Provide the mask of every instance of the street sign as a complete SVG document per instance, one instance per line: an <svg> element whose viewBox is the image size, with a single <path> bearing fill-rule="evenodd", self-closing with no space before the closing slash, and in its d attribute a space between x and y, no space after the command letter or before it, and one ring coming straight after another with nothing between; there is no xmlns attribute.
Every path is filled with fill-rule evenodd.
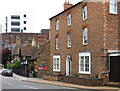
<svg viewBox="0 0 120 91"><path fill-rule="evenodd" d="M44 70L47 70L49 68L45 67L44 66Z"/></svg>
<svg viewBox="0 0 120 91"><path fill-rule="evenodd" d="M38 66L38 70L47 70L49 68L45 67L42 67Z"/></svg>
<svg viewBox="0 0 120 91"><path fill-rule="evenodd" d="M43 70L43 67L38 66L38 70Z"/></svg>

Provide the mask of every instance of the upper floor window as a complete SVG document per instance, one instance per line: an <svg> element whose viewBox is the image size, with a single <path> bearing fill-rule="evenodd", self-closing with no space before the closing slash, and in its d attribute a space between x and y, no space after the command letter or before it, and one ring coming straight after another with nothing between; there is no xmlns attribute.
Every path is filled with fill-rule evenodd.
<svg viewBox="0 0 120 91"><path fill-rule="evenodd" d="M24 24L26 24L26 21L24 21Z"/></svg>
<svg viewBox="0 0 120 91"><path fill-rule="evenodd" d="M24 27L24 30L26 30L26 27Z"/></svg>
<svg viewBox="0 0 120 91"><path fill-rule="evenodd" d="M24 13L24 17L27 17L26 13L25 15Z"/></svg>
<svg viewBox="0 0 120 91"><path fill-rule="evenodd" d="M20 17L19 15L18 15L11 15L11 19L18 19L19 21Z"/></svg>
<svg viewBox="0 0 120 91"><path fill-rule="evenodd" d="M57 18L56 23L56 30L59 30L59 20Z"/></svg>
<svg viewBox="0 0 120 91"><path fill-rule="evenodd" d="M11 32L20 32L20 28L11 28Z"/></svg>
<svg viewBox="0 0 120 91"><path fill-rule="evenodd" d="M71 47L71 33L66 34L68 35L68 48Z"/></svg>
<svg viewBox="0 0 120 91"><path fill-rule="evenodd" d="M83 45L87 45L88 43L88 30L89 29L85 28L83 30Z"/></svg>
<svg viewBox="0 0 120 91"><path fill-rule="evenodd" d="M59 43L59 37L57 35L56 40L56 48L58 51Z"/></svg>
<svg viewBox="0 0 120 91"><path fill-rule="evenodd" d="M68 14L67 16L68 22L68 26L72 25L71 24L71 14Z"/></svg>
<svg viewBox="0 0 120 91"><path fill-rule="evenodd" d="M13 21L12 20L11 25L16 26L20 26L20 22L17 22Z"/></svg>
<svg viewBox="0 0 120 91"><path fill-rule="evenodd" d="M83 20L86 20L87 18L87 6L84 6L83 9Z"/></svg>
<svg viewBox="0 0 120 91"><path fill-rule="evenodd" d="M116 14L117 14L117 0L109 0L109 13Z"/></svg>

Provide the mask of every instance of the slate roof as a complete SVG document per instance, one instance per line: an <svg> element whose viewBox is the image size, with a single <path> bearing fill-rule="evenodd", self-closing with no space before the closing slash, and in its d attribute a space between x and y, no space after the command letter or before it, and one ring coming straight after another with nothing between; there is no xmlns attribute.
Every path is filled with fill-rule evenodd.
<svg viewBox="0 0 120 91"><path fill-rule="evenodd" d="M26 46L21 46L21 56L32 56L35 52L37 48L38 47Z"/></svg>
<svg viewBox="0 0 120 91"><path fill-rule="evenodd" d="M38 54L42 51L47 43L46 43L42 45L35 51L34 55L29 59L31 60L35 60L36 59Z"/></svg>

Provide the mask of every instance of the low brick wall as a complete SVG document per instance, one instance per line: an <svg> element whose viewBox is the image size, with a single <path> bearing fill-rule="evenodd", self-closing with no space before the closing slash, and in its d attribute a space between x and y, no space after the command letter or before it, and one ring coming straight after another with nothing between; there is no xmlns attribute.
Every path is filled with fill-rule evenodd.
<svg viewBox="0 0 120 91"><path fill-rule="evenodd" d="M58 75L48 74L44 74L44 75L43 79L46 80L55 81L59 81L63 79L63 75Z"/></svg>
<svg viewBox="0 0 120 91"><path fill-rule="evenodd" d="M103 79L95 78L81 78L68 76L64 76L64 82L69 83L82 85L91 86L102 86L103 84Z"/></svg>

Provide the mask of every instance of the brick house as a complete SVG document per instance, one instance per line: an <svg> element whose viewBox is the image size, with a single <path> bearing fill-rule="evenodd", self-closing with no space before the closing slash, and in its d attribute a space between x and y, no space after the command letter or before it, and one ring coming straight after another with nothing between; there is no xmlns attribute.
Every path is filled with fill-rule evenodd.
<svg viewBox="0 0 120 91"><path fill-rule="evenodd" d="M120 17L119 18L120 14L119 7L120 9L120 3L115 1L118 1L116 0L109 0L109 2L84 2L84 0L83 1L78 3L74 5L69 4L69 3L65 2L64 7L64 11L63 11L56 15L50 18L50 65L51 74L58 75L62 75L71 76L75 74L79 76L77 77L84 78L91 78L95 76L99 76L98 77L108 81L116 81L120 82L120 71L117 69L120 69L120 27L119 29L120 23L119 25Z"/></svg>

